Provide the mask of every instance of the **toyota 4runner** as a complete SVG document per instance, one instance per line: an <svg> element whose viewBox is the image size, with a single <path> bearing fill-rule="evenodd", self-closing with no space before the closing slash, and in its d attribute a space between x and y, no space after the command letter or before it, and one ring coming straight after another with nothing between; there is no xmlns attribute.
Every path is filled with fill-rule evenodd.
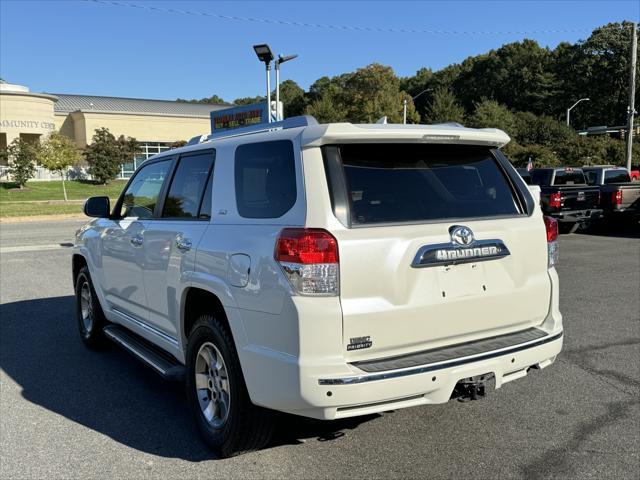
<svg viewBox="0 0 640 480"><path fill-rule="evenodd" d="M539 206L539 187L529 189L499 149L510 137L496 129L470 129L455 125L386 125L318 124L312 117L295 117L276 123L245 128L194 139L189 145L154 156L139 167L112 208L107 197L92 197L84 204L85 214L96 218L77 232L72 261L79 331L89 349L113 340L167 379L184 379L190 406L205 441L225 457L267 444L274 424L273 410L328 420L483 396L486 387L496 388L551 364L561 350L563 330L558 304L556 220L544 217Z"/></svg>

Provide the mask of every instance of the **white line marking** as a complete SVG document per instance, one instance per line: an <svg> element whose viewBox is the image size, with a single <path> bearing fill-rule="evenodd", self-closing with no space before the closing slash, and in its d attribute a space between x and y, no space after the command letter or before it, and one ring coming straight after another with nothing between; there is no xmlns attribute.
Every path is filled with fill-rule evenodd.
<svg viewBox="0 0 640 480"><path fill-rule="evenodd" d="M28 252L39 251L54 250L70 248L70 245L66 244L47 244L45 245L29 245L25 246L5 247L0 248L0 254L11 253Z"/></svg>

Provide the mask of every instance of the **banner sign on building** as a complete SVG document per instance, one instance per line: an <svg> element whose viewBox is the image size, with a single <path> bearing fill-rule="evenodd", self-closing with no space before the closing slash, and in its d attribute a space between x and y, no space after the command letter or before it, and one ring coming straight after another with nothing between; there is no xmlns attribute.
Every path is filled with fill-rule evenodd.
<svg viewBox="0 0 640 480"><path fill-rule="evenodd" d="M268 122L268 111L266 102L248 105L244 105L221 110L217 110L210 113L212 133L247 126Z"/></svg>

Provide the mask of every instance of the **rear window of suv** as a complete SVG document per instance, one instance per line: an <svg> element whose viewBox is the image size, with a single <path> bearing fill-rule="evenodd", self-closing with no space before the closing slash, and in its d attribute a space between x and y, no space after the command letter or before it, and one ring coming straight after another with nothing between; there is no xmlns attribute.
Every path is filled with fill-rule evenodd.
<svg viewBox="0 0 640 480"><path fill-rule="evenodd" d="M412 222L457 218L472 218L514 215L520 214L521 210L508 179L488 147L461 145L367 144L349 144L325 147L325 164L337 155L341 162L346 192L345 201L349 205L351 225ZM334 212L336 181L335 174L328 174L329 182L333 190Z"/></svg>

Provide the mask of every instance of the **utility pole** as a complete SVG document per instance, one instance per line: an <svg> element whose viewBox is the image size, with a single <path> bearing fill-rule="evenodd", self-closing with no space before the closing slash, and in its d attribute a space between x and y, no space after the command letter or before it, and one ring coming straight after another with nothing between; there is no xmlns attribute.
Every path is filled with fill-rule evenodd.
<svg viewBox="0 0 640 480"><path fill-rule="evenodd" d="M630 72L629 95L629 100L627 124L626 153L626 166L629 171L631 170L632 156L633 134L635 107L635 81L637 57L637 23L632 23L632 40L631 53Z"/></svg>

